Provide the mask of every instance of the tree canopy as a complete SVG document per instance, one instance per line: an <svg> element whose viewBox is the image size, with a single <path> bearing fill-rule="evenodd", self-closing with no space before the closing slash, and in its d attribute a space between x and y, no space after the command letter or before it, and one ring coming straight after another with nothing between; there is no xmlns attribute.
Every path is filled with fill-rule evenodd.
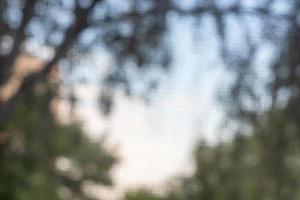
<svg viewBox="0 0 300 200"><path fill-rule="evenodd" d="M20 200L47 199L84 199L91 200L96 198L90 195L91 187L96 185L111 186L112 182L110 175L110 171L117 161L116 153L108 148L104 139L97 141L90 138L83 132L79 124L59 124L55 118L49 105L53 98L53 91L44 84L43 93L32 90L19 100L10 119L1 129L0 135L2 139L0 146L0 199Z"/></svg>
<svg viewBox="0 0 300 200"><path fill-rule="evenodd" d="M195 27L201 27L206 18L211 19L219 45L220 58L232 73L234 80L225 95L229 98L228 114L240 125L232 140L222 142L216 145L200 143L195 151L195 170L193 175L184 179L178 188L174 189L172 199L208 199L212 200L253 199L299 199L299 99L300 95L299 50L299 11L300 5L298 0L281 0L231 1L212 0L206 1L196 0L189 7L178 0L130 0L126 1L100 0L0 0L0 86L4 86L14 73L17 58L24 53L30 53L42 58L40 50L45 47L48 51L41 70L31 73L24 78L16 92L4 103L0 98L0 120L1 124L0 145L0 171L1 175L0 188L0 197L4 199L38 199L42 196L51 199L70 198L89 199L84 192L84 186L96 183L110 184L109 170L116 161L115 157L100 144L89 140L76 125L61 126L56 123L49 109L49 104L52 97L49 88L42 96L34 92L35 86L45 81L56 64L71 57L73 51L78 55L91 52L98 48L106 49L116 61L104 80L105 89L100 99L106 113L110 112L114 89L121 84L129 94L131 89L130 80L124 72L128 65L134 66L135 70L146 70L154 66L164 69L168 69L173 56L167 40L171 14L194 17L197 22ZM147 190L128 193L125 199L168 199L168 196L157 196ZM37 44L38 48L33 52L32 44Z"/></svg>
<svg viewBox="0 0 300 200"><path fill-rule="evenodd" d="M33 51L32 44L37 44L36 50L40 55L42 47L47 47L50 52L41 71L31 74L22 81L22 85L10 100L1 106L2 120L13 106L15 99L40 80L45 79L55 64L64 58L72 56L70 52L75 51L76 55L85 54L99 48L104 48L114 56L115 63L105 79L106 87L102 100L108 102L101 105L110 107L112 99L111 91L120 83L129 94L131 89L130 78L126 76L125 70L128 65L135 65L138 71L151 68L151 66L162 67L167 69L173 56L166 37L168 35L170 14L175 14L179 16L191 16L197 19L196 27L201 27L206 18L211 18L216 31L215 37L219 38L220 59L236 74L236 80L231 92L239 99L231 111L251 115L251 109L254 105L258 106L257 101L259 97L257 90L252 87L251 81L257 72L253 66L264 48L268 45L275 50L270 52L273 58L269 58L269 67L276 80L267 81L272 89L271 99L275 99L275 91L278 91L281 85L291 84L280 75L286 62L293 65L297 62L297 56L288 57L289 61L285 59L289 48L293 51L297 49L296 45L298 25L297 23L298 1L257 0L250 4L243 1L232 1L224 2L219 0L201 1L194 1L189 7L183 2L175 0L152 0L148 1L140 0L128 0L120 2L109 0L95 0L89 1L73 0L69 1L63 0L56 0L52 1L42 0L27 1L23 0L15 0L11 1L1 0L0 5L1 12L0 23L1 55L0 59L1 67L0 85L4 85L13 73L15 60L21 53ZM285 45L288 40L292 46ZM253 100L257 103L247 103ZM291 51L288 55L294 55Z"/></svg>

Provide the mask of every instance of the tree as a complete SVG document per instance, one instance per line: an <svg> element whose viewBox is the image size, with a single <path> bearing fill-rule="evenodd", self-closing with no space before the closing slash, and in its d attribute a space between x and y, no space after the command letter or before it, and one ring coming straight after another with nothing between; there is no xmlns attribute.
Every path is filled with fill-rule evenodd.
<svg viewBox="0 0 300 200"><path fill-rule="evenodd" d="M130 79L125 73L127 65L134 65L137 70L144 70L153 66L168 67L172 55L165 36L168 32L168 13L193 16L201 23L208 16L214 19L217 35L220 39L220 50L223 60L233 69L239 68L237 74L244 74L239 76L237 82L243 82L243 87L249 74L253 74L249 67L260 46L267 42L275 44L282 38L286 36L285 31L278 30L288 30L297 23L297 0L285 3L295 6L286 12L277 12L273 8L277 2L273 0L261 1L255 1L255 6L250 7L239 1L235 1L225 4L218 0L206 1L197 1L189 8L184 7L180 1L174 0L152 0L148 1L142 0L130 0L118 3L108 0L94 0L90 1L76 0L69 1L63 0L50 1L46 0L16 0L12 1L0 0L0 7L1 11L0 24L1 54L0 59L1 66L0 85L5 84L13 72L14 61L23 52L31 48L29 43L36 42L40 48L47 46L53 51L53 55L47 61L42 71L30 75L24 79L22 85L13 97L7 102L2 104L0 111L0 119L5 119L12 108L16 98L41 80L45 79L52 67L74 49L79 53L91 51L98 47L104 47L115 56L115 66L105 80L107 86L103 92L114 90L120 83L130 95L131 88ZM245 45L233 50L230 46L231 42L230 37L234 34L231 30L232 24L231 18L238 23L243 35L240 43ZM262 36L256 37L249 25L253 18L257 19L263 25L254 27L265 30ZM108 102L101 105L110 105L111 98L103 98ZM280 52L282 45L275 45ZM237 86L232 91L238 91ZM273 26L276 22L279 26ZM279 34L268 34L271 32ZM19 13L14 15L11 13Z"/></svg>
<svg viewBox="0 0 300 200"><path fill-rule="evenodd" d="M22 200L47 199L51 200L60 199L85 199L90 200L95 199L90 194L91 187L95 185L103 185L109 186L113 183L110 177L110 171L116 163L117 159L114 152L108 149L104 139L97 141L92 140L86 135L83 132L78 124L61 125L57 123L49 106L54 91L45 84L41 84L39 90L32 90L28 93L23 98L18 100L17 106L10 119L5 125L1 127L1 134L5 138L0 146L0 199Z"/></svg>
<svg viewBox="0 0 300 200"><path fill-rule="evenodd" d="M102 96L104 107L110 107L113 96L113 91L120 83L130 92L130 81L124 72L126 67L132 63L139 70L144 70L153 65L167 68L171 56L165 38L168 28L168 13L195 16L201 22L207 15L212 19L220 41L220 56L228 67L234 74L236 79L230 90L231 100L230 113L241 125L233 140L216 146L200 145L196 157L197 167L195 175L183 191L193 191L196 186L195 198L228 199L258 199L262 198L281 199L297 199L298 173L294 166L297 166L299 125L299 93L300 87L299 76L299 1L277 1L273 0L255 1L252 6L244 5L242 1L234 1L225 5L219 0L199 1L187 9L177 0L126 1L122 6L118 3L113 5L124 9L113 8L110 0L73 1L57 0L52 1L42 0L0 0L0 54L0 85L4 85L13 73L14 62L19 55L28 51L33 41L39 43L39 49L47 45L53 52L53 56L47 59L41 71L28 75L22 82L21 86L7 102L1 102L0 117L1 125L5 131L13 131L7 137L13 137L17 132L9 127L15 124L27 131L21 137L37 132L32 130L43 130L50 125L40 117L31 119L38 122L39 129L27 124L27 114L31 112L17 103L22 95L24 101L31 96L32 89L37 83L46 79L53 66L74 49L79 53L92 50L99 46L105 46L115 57L116 65L105 79L106 87ZM261 81L256 77L262 72L257 69L257 61L264 45L270 45L268 49L272 54L271 58L263 57L270 62L263 67L269 70L270 79L265 78ZM242 35L238 40L240 45L232 47L233 22ZM13 156L4 157L13 153L10 149L2 147L1 156L8 159ZM13 122L7 116L16 106L16 112L27 111L12 116ZM286 9L278 9L278 3L285 4ZM36 112L46 112L40 106ZM13 168L13 166L6 169L6 165L2 165L5 171ZM1 133L1 145L5 137ZM43 138L41 134L31 138ZM48 140L36 144L47 144ZM258 182L259 177L264 180ZM23 116L19 120L18 115Z"/></svg>
<svg viewBox="0 0 300 200"><path fill-rule="evenodd" d="M200 12L195 10L198 14L204 12L209 13L215 20L220 39L221 53L225 63L233 73L235 80L225 95L230 98L228 114L239 126L233 134L233 138L215 145L211 145L200 142L195 151L195 161L196 165L194 175L180 182L182 186L175 189L182 192L178 199L199 199L222 200L243 199L247 200L262 199L273 199L278 200L299 198L299 129L300 76L299 71L299 22L297 18L299 11L299 1L265 1L255 1L250 10L239 1L235 1L226 8L220 6L215 9L214 5L218 5L218 1L209 1L206 8L201 6L206 5L201 0ZM232 21L238 24L242 37L234 38L239 43L238 47L232 47ZM266 49L271 56L260 57ZM268 77L260 78L267 71Z"/></svg>
<svg viewBox="0 0 300 200"><path fill-rule="evenodd" d="M0 86L5 84L13 72L14 63L17 57L24 51L26 51L26 43L30 45L31 41L38 42L41 46L46 46L54 51L52 56L46 63L41 71L28 75L23 81L21 86L14 96L7 102L1 104L1 118L6 118L17 98L40 81L45 80L54 65L68 53L73 47L79 52L93 49L93 44L107 44L110 48L117 56L121 61L125 57L130 57L140 66L153 61L149 58L146 58L146 54L150 54L149 49L160 48L161 44L158 36L163 30L165 21L164 17L166 14L165 4L158 3L161 1L152 1L154 7L144 12L140 10L138 2L133 3L131 7L124 12L111 11L110 7L111 2L100 0L85 1L77 0L71 1L57 0L53 1L35 0L33 1L25 0L10 1L2 0L0 3L1 15L0 26L1 54L0 61L1 65L0 82ZM128 25L130 32L122 36L119 26ZM111 83L116 81L122 82L121 78L115 74L107 78ZM56 17L57 13L61 14L65 20L64 22ZM137 48L137 42L143 42L143 48ZM15 15L11 17L11 13L20 13L20 16ZM155 56L159 56L158 50ZM88 33L88 37L83 35ZM165 55L163 59L168 58Z"/></svg>
<svg viewBox="0 0 300 200"><path fill-rule="evenodd" d="M248 200L273 199L277 200L292 199L299 199L299 192L300 188L299 181L300 180L299 161L300 152L299 145L299 133L300 129L299 125L286 109L271 110L266 112L259 118L252 131L247 133L243 132L234 135L232 139L224 141L214 145L200 141L195 149L194 156L195 169L193 175L179 179L176 187L173 187L163 198L167 198L169 194L175 195L172 199L191 200L200 200L204 199L217 200Z"/></svg>

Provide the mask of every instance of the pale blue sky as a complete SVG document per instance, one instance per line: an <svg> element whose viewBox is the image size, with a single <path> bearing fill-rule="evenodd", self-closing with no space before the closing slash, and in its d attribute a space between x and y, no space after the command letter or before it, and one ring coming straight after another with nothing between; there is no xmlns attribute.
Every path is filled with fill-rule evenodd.
<svg viewBox="0 0 300 200"><path fill-rule="evenodd" d="M114 178L117 184L113 191L120 191L125 188L146 185L156 187L173 177L181 173L189 173L193 167L191 155L194 145L199 138L204 138L211 142L215 142L219 136L218 130L222 117L222 110L214 96L218 85L227 76L220 61L217 49L217 40L214 36L214 29L207 22L204 33L194 31L194 18L181 18L174 15L171 20L172 28L168 37L171 42L172 52L174 57L170 72L162 77L158 88L152 97L151 102L148 106L141 100L137 98L128 99L121 93L117 93L114 112L109 120L105 120L97 111L97 95L99 90L97 82L93 82L89 85L77 86L76 90L81 98L78 110L85 122L85 127L93 136L102 134L102 130L109 129L108 138L112 144L117 144L122 158L120 164L114 172ZM95 67L88 67L78 74L94 74L95 81L101 72L95 73ZM205 39L195 40L195 33L209 35ZM96 60L94 64L103 66L107 64L103 56L102 61ZM155 159L155 165L152 164Z"/></svg>
<svg viewBox="0 0 300 200"><path fill-rule="evenodd" d="M202 24L195 29L195 19L187 17L179 17L175 15L170 15L170 33L167 37L169 41L173 58L170 72L160 77L159 87L152 96L151 102L148 106L139 98L128 98L119 91L116 96L115 109L110 119L104 119L97 110L97 100L99 89L99 79L109 65L108 55L101 52L97 52L89 58L89 63L81 63L85 68L76 74L80 76L85 76L93 80L87 85L78 85L76 89L81 100L77 110L85 121L84 126L94 137L103 134L103 130L108 130L108 137L111 143L118 145L118 149L122 158L120 164L113 173L116 184L115 193L129 187L135 187L139 185L146 185L156 187L173 177L181 173L189 173L193 167L191 155L194 146L199 138L203 138L212 143L227 136L224 131L220 131L220 126L225 116L222 109L216 98L216 92L222 90L232 77L222 64L219 53L218 39L215 35L216 31L212 25L213 21L209 16L203 18ZM258 84L260 80L264 81L268 79L269 73L265 66L269 64L263 61L268 60L274 52L270 51L273 47L267 44L262 46L257 61L257 65L260 77L256 82ZM240 47L242 44L240 38L241 33L236 25L232 25L230 30L235 33L230 37L232 48ZM253 34L260 35L259 22L253 18L251 22ZM187 7L192 4L193 0L185 0L183 4ZM250 6L250 1L245 1ZM224 4L229 2L224 0ZM155 165L152 164L155 159Z"/></svg>

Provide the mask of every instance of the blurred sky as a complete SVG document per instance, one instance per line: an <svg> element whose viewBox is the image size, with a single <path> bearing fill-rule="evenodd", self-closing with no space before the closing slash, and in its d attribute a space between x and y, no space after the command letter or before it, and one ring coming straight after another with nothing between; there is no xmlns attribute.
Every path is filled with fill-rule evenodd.
<svg viewBox="0 0 300 200"><path fill-rule="evenodd" d="M97 108L97 101L99 89L99 77L102 73L96 70L94 65L108 66L109 62L106 54L96 55L96 61L77 74L80 76L87 76L93 80L88 84L76 85L76 93L80 99L77 111L84 121L84 126L94 138L108 130L108 137L110 142L118 146L118 151L121 157L121 162L114 172L114 179L116 184L115 191L119 191L141 185L156 187L173 177L179 174L189 173L193 167L191 158L194 145L199 138L204 138L210 142L215 142L220 136L217 131L222 120L222 110L215 97L218 87L227 75L220 61L217 49L218 42L214 36L214 31L208 19L202 26L205 32L195 31L194 27L196 20L187 17L181 18L175 15L170 17L171 30L168 35L173 55L173 59L170 72L161 78L158 89L152 96L150 105L138 98L127 98L121 93L117 93L114 111L110 119L104 119ZM203 40L203 35L209 36Z"/></svg>
<svg viewBox="0 0 300 200"><path fill-rule="evenodd" d="M173 57L171 71L160 78L159 86L151 97L150 105L138 98L128 98L119 91L116 96L114 111L109 119L102 117L97 108L97 101L99 89L99 80L103 74L109 67L110 60L109 55L104 52L96 52L92 63L81 63L88 66L76 74L90 79L89 84L76 85L76 93L80 99L77 111L84 121L84 126L92 136L96 138L106 133L111 143L118 146L118 151L121 157L121 163L115 170L113 175L116 184L114 188L115 194L119 194L122 190L143 185L159 188L164 183L179 174L191 173L193 166L192 155L193 147L201 137L213 144L223 137L228 137L225 131L220 132L221 124L224 120L224 114L222 108L216 97L217 93L223 91L226 84L232 80L232 76L225 69L221 61L218 49L218 41L212 18L204 16L198 29L194 27L198 22L194 19L187 17L180 17L170 14L170 29L167 39L170 43ZM267 66L266 60L274 53L269 43L259 48L259 55L256 59L260 78L264 81L268 80L269 72L262 66ZM244 50L240 31L233 21L230 28L233 33L229 39L233 49ZM254 35L260 35L259 22L255 17L249 21ZM179 2L186 7L191 6L196 0L184 0ZM246 0L242 2L251 7L254 2L250 0ZM222 6L234 1L224 0ZM120 2L116 0L116 5ZM257 85L260 80L256 80Z"/></svg>

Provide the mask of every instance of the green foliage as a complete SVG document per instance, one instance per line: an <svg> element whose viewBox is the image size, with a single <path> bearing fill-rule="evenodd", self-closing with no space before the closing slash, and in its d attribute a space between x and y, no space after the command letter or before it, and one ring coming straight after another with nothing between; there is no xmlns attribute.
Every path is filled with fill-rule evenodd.
<svg viewBox="0 0 300 200"><path fill-rule="evenodd" d="M288 113L286 109L275 109L265 113L256 125L253 125L253 130L251 134L237 134L232 140L214 145L210 145L200 142L195 151L195 160L196 166L194 175L188 178L186 182L182 181L180 189L183 193L180 198L191 200L203 200L207 199L212 200L258 200L262 199L283 200L287 199L292 200L300 199L300 170L300 165L299 158L300 154L299 137L299 126Z"/></svg>
<svg viewBox="0 0 300 200"><path fill-rule="evenodd" d="M130 191L125 194L124 200L169 200L161 195L158 195L154 193L150 190L149 189L141 188L142 189L138 189Z"/></svg>
<svg viewBox="0 0 300 200"><path fill-rule="evenodd" d="M97 141L91 141L82 131L79 124L59 125L54 118L49 107L53 95L50 89L46 89L42 95L32 91L19 101L15 110L9 121L2 127L1 136L6 139L0 145L0 199L19 200L38 200L42 199L46 200L71 199L93 199L87 195L89 186L95 184L107 185L108 186L112 184L109 172L117 160L113 152L107 150L105 144L105 140Z"/></svg>
<svg viewBox="0 0 300 200"><path fill-rule="evenodd" d="M213 145L208 144L202 141L196 146L194 153L195 170L192 176L188 177L184 177L179 180L177 186L172 188L166 195L161 196L157 196L144 190L129 193L125 196L125 200L166 200L170 199L175 200L263 200L267 199L278 200L296 200L300 199L300 142L299 137L300 129L300 125L295 117L291 113L296 114L295 110L289 112L290 109L288 105L286 108L276 109L265 112L259 119L258 123L254 124L251 132L236 134L231 140Z"/></svg>

